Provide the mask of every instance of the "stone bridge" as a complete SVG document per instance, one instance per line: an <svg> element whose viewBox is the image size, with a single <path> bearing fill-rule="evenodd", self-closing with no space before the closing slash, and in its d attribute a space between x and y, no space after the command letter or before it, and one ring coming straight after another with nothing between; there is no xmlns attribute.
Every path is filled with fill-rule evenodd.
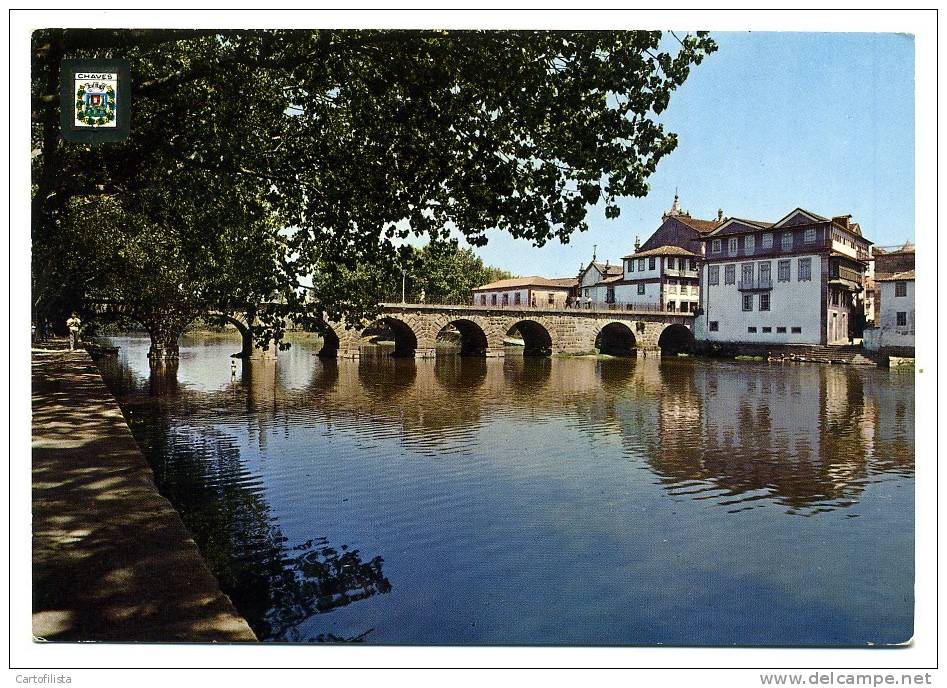
<svg viewBox="0 0 947 688"><path fill-rule="evenodd" d="M437 336L450 326L459 333L461 354L472 356L504 356L504 338L514 331L523 339L523 355L577 354L597 351L618 355L632 355L637 351L688 351L693 343L692 327L693 315L686 313L611 310L551 309L528 307L466 306L381 303L381 311L374 324L385 326L393 334L395 342L394 355L421 358L434 356ZM328 357L358 358L360 346L366 342L363 336L364 329L348 329L339 324L329 322L324 329L325 344L319 356Z"/></svg>

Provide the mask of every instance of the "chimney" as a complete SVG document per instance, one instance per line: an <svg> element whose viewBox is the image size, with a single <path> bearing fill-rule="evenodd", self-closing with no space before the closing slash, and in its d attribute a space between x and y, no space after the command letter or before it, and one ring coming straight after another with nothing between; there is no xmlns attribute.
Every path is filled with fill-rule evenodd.
<svg viewBox="0 0 947 688"><path fill-rule="evenodd" d="M636 235L635 244L634 244L636 252L637 251L638 251L640 247L641 244L639 236Z"/></svg>
<svg viewBox="0 0 947 688"><path fill-rule="evenodd" d="M832 217L832 222L841 226L845 228L845 229L849 229L849 225L851 216L850 214L848 215Z"/></svg>
<svg viewBox="0 0 947 688"><path fill-rule="evenodd" d="M718 223L723 221L723 211L722 209L718 209L717 219Z"/></svg>

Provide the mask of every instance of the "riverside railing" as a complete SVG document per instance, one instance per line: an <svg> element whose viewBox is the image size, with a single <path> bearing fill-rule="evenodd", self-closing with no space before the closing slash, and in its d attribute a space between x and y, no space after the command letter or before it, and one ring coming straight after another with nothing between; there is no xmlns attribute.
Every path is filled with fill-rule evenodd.
<svg viewBox="0 0 947 688"><path fill-rule="evenodd" d="M380 299L379 304L393 307L404 306L450 306L466 308L473 310L499 310L541 312L565 312L569 311L602 313L611 312L642 312L659 314L694 315L694 312L679 310L668 310L661 305L652 303L620 302L589 302L584 299L578 299L565 304L561 302L553 303L515 303L511 300L506 304L500 300L495 304L488 299L486 304L482 304L480 300L423 296L416 294L406 294L402 302L401 294Z"/></svg>

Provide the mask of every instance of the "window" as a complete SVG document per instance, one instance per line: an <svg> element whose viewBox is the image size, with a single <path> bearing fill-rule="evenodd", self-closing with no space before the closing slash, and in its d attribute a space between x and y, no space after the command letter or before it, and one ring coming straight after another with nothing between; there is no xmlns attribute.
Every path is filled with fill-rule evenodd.
<svg viewBox="0 0 947 688"><path fill-rule="evenodd" d="M757 332L757 328L754 326L748 326L747 331L749 333L755 333Z"/></svg>
<svg viewBox="0 0 947 688"><path fill-rule="evenodd" d="M712 245L711 249L712 253L721 253L721 240L719 239L712 240Z"/></svg>
<svg viewBox="0 0 947 688"><path fill-rule="evenodd" d="M496 294L492 294L491 297L491 305L497 305L497 296Z"/></svg>
<svg viewBox="0 0 947 688"><path fill-rule="evenodd" d="M648 268L649 270L653 270L655 269L656 261L655 257L650 257L648 260Z"/></svg>
<svg viewBox="0 0 947 688"><path fill-rule="evenodd" d="M790 251L792 248L792 232L784 232L782 235L782 251Z"/></svg>
<svg viewBox="0 0 947 688"><path fill-rule="evenodd" d="M802 328L800 327L792 327L791 329L791 333L796 334L801 334L802 332Z"/></svg>
<svg viewBox="0 0 947 688"><path fill-rule="evenodd" d="M671 280L668 284L667 291L669 293L677 293L677 285L675 281Z"/></svg>
<svg viewBox="0 0 947 688"><path fill-rule="evenodd" d="M797 281L811 281L811 258L800 258L798 261L798 266Z"/></svg>
<svg viewBox="0 0 947 688"><path fill-rule="evenodd" d="M832 290L831 297L831 299L832 305L837 306L839 305L839 294L836 290Z"/></svg>
<svg viewBox="0 0 947 688"><path fill-rule="evenodd" d="M725 266L725 284L735 284L735 265L731 264Z"/></svg>
<svg viewBox="0 0 947 688"><path fill-rule="evenodd" d="M690 270L696 272L697 270L697 262L695 258L691 258L689 261Z"/></svg>
<svg viewBox="0 0 947 688"><path fill-rule="evenodd" d="M555 303L555 294L551 292L547 294L547 304L552 305Z"/></svg>
<svg viewBox="0 0 947 688"><path fill-rule="evenodd" d="M486 305L486 296L485 294L481 294L480 297L480 304L484 306Z"/></svg>
<svg viewBox="0 0 947 688"><path fill-rule="evenodd" d="M786 282L790 281L790 260L779 260L778 263L778 282Z"/></svg>
<svg viewBox="0 0 947 688"><path fill-rule="evenodd" d="M643 258L638 260L638 270L640 271L644 271L645 269L645 258L644 260Z"/></svg>
<svg viewBox="0 0 947 688"><path fill-rule="evenodd" d="M744 294L742 300L742 311L752 311L753 299L752 294Z"/></svg>
<svg viewBox="0 0 947 688"><path fill-rule="evenodd" d="M630 272L634 272L635 270L635 263L634 259L627 261L627 271Z"/></svg>
<svg viewBox="0 0 947 688"><path fill-rule="evenodd" d="M728 239L728 255L736 255L738 250L738 239L735 237Z"/></svg>
<svg viewBox="0 0 947 688"><path fill-rule="evenodd" d="M520 292L516 292L514 295L514 305L520 305L521 303L521 296Z"/></svg>
<svg viewBox="0 0 947 688"><path fill-rule="evenodd" d="M719 331L719 321L710 321L709 324L709 330L712 331Z"/></svg>
<svg viewBox="0 0 947 688"><path fill-rule="evenodd" d="M666 310L670 312L672 312L676 309L674 307L676 302L670 301L667 303L667 307Z"/></svg>
<svg viewBox="0 0 947 688"><path fill-rule="evenodd" d="M505 293L502 296L502 305L508 305L509 303L509 294Z"/></svg>
<svg viewBox="0 0 947 688"><path fill-rule="evenodd" d="M772 331L772 327L763 327L762 330L763 333L771 333Z"/></svg>
<svg viewBox="0 0 947 688"><path fill-rule="evenodd" d="M780 326L782 327L777 327L776 330L777 333L786 333L786 327L784 326Z"/></svg>
<svg viewBox="0 0 947 688"><path fill-rule="evenodd" d="M771 263L768 261L759 263L759 278L761 285L765 286L770 284L771 280Z"/></svg>
<svg viewBox="0 0 947 688"><path fill-rule="evenodd" d="M715 265L708 267L708 281L710 285L719 285L719 266Z"/></svg>
<svg viewBox="0 0 947 688"><path fill-rule="evenodd" d="M897 327L904 327L907 325L906 318L906 312L896 312L897 322Z"/></svg>
<svg viewBox="0 0 947 688"><path fill-rule="evenodd" d="M754 253L755 249L755 237L752 235L748 235L744 237L744 248L745 254L750 255Z"/></svg>
<svg viewBox="0 0 947 688"><path fill-rule="evenodd" d="M767 292L759 295L759 311L770 311L770 296Z"/></svg>
<svg viewBox="0 0 947 688"><path fill-rule="evenodd" d="M907 285L906 281L895 281L895 297L905 297L907 292L906 286Z"/></svg>
<svg viewBox="0 0 947 688"><path fill-rule="evenodd" d="M590 293L590 289L587 287L583 289L583 293L584 297L589 297Z"/></svg>
<svg viewBox="0 0 947 688"><path fill-rule="evenodd" d="M771 249L773 245L773 237L772 233L764 233L762 236L761 246L764 250Z"/></svg>
<svg viewBox="0 0 947 688"><path fill-rule="evenodd" d="M743 283L750 284L753 282L754 272L754 267L753 263L745 263L741 265L741 280Z"/></svg>
<svg viewBox="0 0 947 688"><path fill-rule="evenodd" d="M816 240L817 230L814 228L809 228L805 230L804 237L804 243L814 243Z"/></svg>
<svg viewBox="0 0 947 688"><path fill-rule="evenodd" d="M640 296L645 294L645 284L640 282L637 286L637 292Z"/></svg>

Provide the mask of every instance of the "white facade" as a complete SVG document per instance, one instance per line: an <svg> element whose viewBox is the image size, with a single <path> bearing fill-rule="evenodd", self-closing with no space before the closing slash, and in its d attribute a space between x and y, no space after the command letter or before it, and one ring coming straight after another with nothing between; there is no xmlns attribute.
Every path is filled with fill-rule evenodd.
<svg viewBox="0 0 947 688"><path fill-rule="evenodd" d="M878 282L880 289L880 321L875 328L865 331L864 343L866 348L876 350L890 347L915 348L915 282L912 278L906 280L884 280ZM899 290L903 294L898 296Z"/></svg>
<svg viewBox="0 0 947 688"><path fill-rule="evenodd" d="M643 282L640 283L644 290L644 294L639 291L639 284L633 284L624 283L615 286L615 300L620 303L629 303L650 305L656 308L662 303L662 297L661 286L659 282Z"/></svg>
<svg viewBox="0 0 947 688"><path fill-rule="evenodd" d="M473 296L473 305L480 306L527 306L534 305L538 307L551 307L564 308L570 290L566 288L558 288L539 286L491 290L475 292Z"/></svg>
<svg viewBox="0 0 947 688"><path fill-rule="evenodd" d="M701 271L703 315L695 318L694 329L696 338L709 341L778 344L821 344L822 330L821 278L823 255L813 254L759 260L737 257L732 263L722 262L703 265ZM771 289L739 290L744 265L753 265L753 281L758 282L760 278L760 264L769 263ZM779 261L788 259L790 263L789 281L779 279ZM799 279L799 260L810 260L809 279ZM727 284L726 265L732 265L734 274L732 283ZM717 284L710 284L710 272L714 266L718 268ZM744 309L744 297L749 297L750 310ZM768 310L761 309L768 295Z"/></svg>

